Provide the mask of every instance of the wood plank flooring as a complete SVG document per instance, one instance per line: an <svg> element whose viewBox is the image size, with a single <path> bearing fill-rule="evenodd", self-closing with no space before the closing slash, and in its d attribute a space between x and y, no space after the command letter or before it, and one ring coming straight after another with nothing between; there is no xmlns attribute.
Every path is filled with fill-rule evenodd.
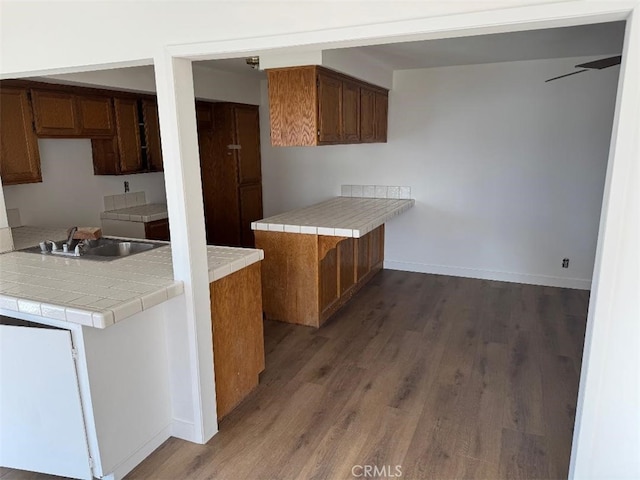
<svg viewBox="0 0 640 480"><path fill-rule="evenodd" d="M265 322L266 369L256 390L220 424L220 432L206 446L170 439L126 477L129 479L350 479L354 465L378 467L368 478L392 478L400 470L404 479L554 479L567 478L589 292L386 270L380 273L320 330L274 322ZM9 470L0 471L3 480L51 478Z"/></svg>

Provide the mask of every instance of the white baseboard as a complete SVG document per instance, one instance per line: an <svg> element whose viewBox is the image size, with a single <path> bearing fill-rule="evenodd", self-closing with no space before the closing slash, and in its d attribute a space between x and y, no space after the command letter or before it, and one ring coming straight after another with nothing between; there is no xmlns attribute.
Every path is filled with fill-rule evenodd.
<svg viewBox="0 0 640 480"><path fill-rule="evenodd" d="M591 290L591 279L566 278L542 275L537 275L497 271L452 266L436 265L408 262L389 260L384 260L384 269L398 270L422 273L454 276L518 283L585 290Z"/></svg>
<svg viewBox="0 0 640 480"><path fill-rule="evenodd" d="M120 480L137 466L171 436L172 429L172 425L168 425L129 457L116 467L113 472L103 477L109 480Z"/></svg>
<svg viewBox="0 0 640 480"><path fill-rule="evenodd" d="M191 422L173 418L171 426L171 436L195 443L199 443L196 438L195 431L195 425Z"/></svg>

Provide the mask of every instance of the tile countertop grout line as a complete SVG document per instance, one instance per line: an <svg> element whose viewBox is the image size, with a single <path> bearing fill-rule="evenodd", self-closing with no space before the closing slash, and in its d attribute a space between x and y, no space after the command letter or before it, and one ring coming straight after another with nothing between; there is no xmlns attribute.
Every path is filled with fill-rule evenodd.
<svg viewBox="0 0 640 480"><path fill-rule="evenodd" d="M51 258L25 252L10 252L0 256L0 268L5 272L10 271L0 279L0 309L18 312L100 328L104 328L183 293L184 283L173 279L170 244L157 249L110 262L93 262L89 260ZM264 259L264 252L259 249L217 246L206 246L210 281L216 280ZM34 227L21 227L23 237L28 237L29 229L36 234L44 230ZM145 266L152 269L153 273L143 273ZM73 285L75 290L70 290L68 285ZM144 285L149 288L138 287Z"/></svg>

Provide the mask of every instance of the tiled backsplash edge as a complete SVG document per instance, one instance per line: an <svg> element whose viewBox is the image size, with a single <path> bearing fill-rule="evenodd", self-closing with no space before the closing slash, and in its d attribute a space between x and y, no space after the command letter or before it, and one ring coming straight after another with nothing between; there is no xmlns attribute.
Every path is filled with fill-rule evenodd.
<svg viewBox="0 0 640 480"><path fill-rule="evenodd" d="M105 211L115 210L138 206L146 204L146 196L144 191L138 192L131 192L123 194L104 196L104 205Z"/></svg>
<svg viewBox="0 0 640 480"><path fill-rule="evenodd" d="M407 186L366 185L341 185L341 196L346 197L378 198L399 199L411 199L411 187Z"/></svg>
<svg viewBox="0 0 640 480"><path fill-rule="evenodd" d="M0 228L0 253L4 253L7 252L12 251L14 247L11 229L10 227Z"/></svg>

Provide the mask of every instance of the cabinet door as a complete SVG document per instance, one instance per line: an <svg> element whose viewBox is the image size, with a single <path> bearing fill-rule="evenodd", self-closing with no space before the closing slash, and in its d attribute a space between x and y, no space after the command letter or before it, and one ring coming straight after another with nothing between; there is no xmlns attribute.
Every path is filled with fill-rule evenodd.
<svg viewBox="0 0 640 480"><path fill-rule="evenodd" d="M340 143L342 140L342 81L326 75L318 73L318 143L330 144L331 143Z"/></svg>
<svg viewBox="0 0 640 480"><path fill-rule="evenodd" d="M344 295L355 283L355 275L356 271L355 260L355 242L353 238L349 238L340 242L337 247L338 248L340 276L340 296Z"/></svg>
<svg viewBox="0 0 640 480"><path fill-rule="evenodd" d="M361 237L356 241L357 245L357 266L356 264L357 272L357 281L359 281L369 273L370 269L370 250L369 246L371 234L366 234L365 236Z"/></svg>
<svg viewBox="0 0 640 480"><path fill-rule="evenodd" d="M380 267L384 259L384 224L374 230L370 234L370 241L369 245L370 251L370 264L371 268Z"/></svg>
<svg viewBox="0 0 640 480"><path fill-rule="evenodd" d="M160 133L157 102L149 99L142 99L142 109L147 151L147 166L150 171L163 171L163 165Z"/></svg>
<svg viewBox="0 0 640 480"><path fill-rule="evenodd" d="M170 241L169 223L168 219L160 219L162 220L153 221L144 223L145 233L145 239L167 241Z"/></svg>
<svg viewBox="0 0 640 480"><path fill-rule="evenodd" d="M2 381L0 392L0 466L76 478L92 478L86 434L75 364L72 354L71 334L68 330L22 326L0 325L0 377Z"/></svg>
<svg viewBox="0 0 640 480"><path fill-rule="evenodd" d="M115 175L120 173L119 164L120 160L118 148L118 140L116 136L111 138L103 139L91 139L94 174L97 175Z"/></svg>
<svg viewBox="0 0 640 480"><path fill-rule="evenodd" d="M360 87L356 84L350 82L344 81L342 87L342 115L343 137L343 141L347 142L356 143L360 141Z"/></svg>
<svg viewBox="0 0 640 480"><path fill-rule="evenodd" d="M236 148L238 167L238 183L244 184L261 182L260 132L259 127L259 108L256 106L233 106L234 136L235 144L232 148Z"/></svg>
<svg viewBox="0 0 640 480"><path fill-rule="evenodd" d="M319 296L320 310L321 314L335 302L339 298L338 283L338 252L337 248L332 248L327 253L319 262Z"/></svg>
<svg viewBox="0 0 640 480"><path fill-rule="evenodd" d="M251 223L263 218L262 193L261 184L255 184L251 185L239 186L240 216L241 242L242 247L254 247L255 243L253 232L251 228Z"/></svg>
<svg viewBox="0 0 640 480"><path fill-rule="evenodd" d="M376 91L375 96L375 142L387 142L387 127L388 105L388 95Z"/></svg>
<svg viewBox="0 0 640 480"><path fill-rule="evenodd" d="M136 99L126 98L115 98L114 103L116 118L117 129L118 147L120 159L119 167L120 173L137 173L143 170L142 162L141 147L137 102Z"/></svg>
<svg viewBox="0 0 640 480"><path fill-rule="evenodd" d="M27 91L22 89L3 88L0 93L0 176L4 185L40 182L42 181L37 140L33 130L32 112L28 97Z"/></svg>
<svg viewBox="0 0 640 480"><path fill-rule="evenodd" d="M375 141L375 92L369 89L361 88L360 91L360 138L362 142L371 142Z"/></svg>
<svg viewBox="0 0 640 480"><path fill-rule="evenodd" d="M85 136L111 136L115 134L115 126L113 116L113 107L111 97L91 96L76 96L80 127L80 135Z"/></svg>
<svg viewBox="0 0 640 480"><path fill-rule="evenodd" d="M69 93L47 91L31 90L33 110L35 119L36 134L43 136L78 136L80 132L80 124L74 95Z"/></svg>

